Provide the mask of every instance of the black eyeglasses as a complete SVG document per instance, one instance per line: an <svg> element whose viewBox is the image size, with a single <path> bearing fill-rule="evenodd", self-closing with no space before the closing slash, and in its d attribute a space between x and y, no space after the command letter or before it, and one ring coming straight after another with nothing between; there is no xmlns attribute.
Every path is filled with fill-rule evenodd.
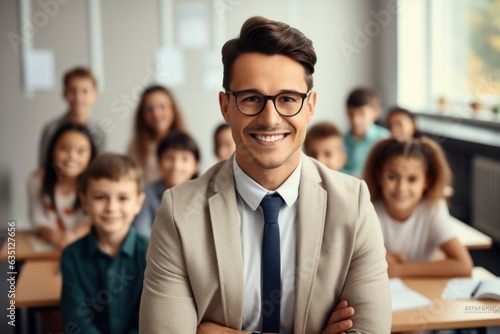
<svg viewBox="0 0 500 334"><path fill-rule="evenodd" d="M306 93L301 93L293 91L286 91L276 95L265 95L257 91L253 90L232 91L226 90L226 94L229 94L235 97L236 105L239 111L243 114L249 116L255 116L263 111L268 100L272 101L276 110L281 116L288 117L292 117L298 114L301 110L303 106L304 101L312 91L310 90Z"/></svg>

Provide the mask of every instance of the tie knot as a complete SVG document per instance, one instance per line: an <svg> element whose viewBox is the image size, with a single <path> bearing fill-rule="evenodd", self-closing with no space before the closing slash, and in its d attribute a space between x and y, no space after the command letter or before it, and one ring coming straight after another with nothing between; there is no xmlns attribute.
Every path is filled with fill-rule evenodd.
<svg viewBox="0 0 500 334"><path fill-rule="evenodd" d="M265 195L260 204L263 210L264 214L264 219L266 224L273 224L278 222L278 217L279 211L281 207L284 202L283 198L277 193L270 195Z"/></svg>

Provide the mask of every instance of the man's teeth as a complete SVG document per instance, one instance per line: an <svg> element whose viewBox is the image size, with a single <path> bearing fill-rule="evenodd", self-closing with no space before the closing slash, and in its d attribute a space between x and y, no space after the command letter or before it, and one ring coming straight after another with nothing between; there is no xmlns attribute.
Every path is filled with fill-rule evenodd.
<svg viewBox="0 0 500 334"><path fill-rule="evenodd" d="M284 138L285 135L283 134L279 135L266 136L262 135L256 135L256 138L261 141L267 142L271 142L278 141Z"/></svg>

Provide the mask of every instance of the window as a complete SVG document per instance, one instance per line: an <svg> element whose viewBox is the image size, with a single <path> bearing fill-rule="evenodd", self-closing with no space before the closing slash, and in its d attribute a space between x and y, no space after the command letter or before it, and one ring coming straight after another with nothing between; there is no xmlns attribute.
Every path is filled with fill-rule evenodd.
<svg viewBox="0 0 500 334"><path fill-rule="evenodd" d="M500 101L500 0L445 0L435 1L427 0L418 2L410 1L401 6L398 19L398 103L418 111L441 111L454 113L461 117L471 116L500 121L499 109ZM438 101L444 99L449 102L448 107L438 106ZM476 102L476 112L472 107L472 102ZM491 112L496 109L497 115Z"/></svg>

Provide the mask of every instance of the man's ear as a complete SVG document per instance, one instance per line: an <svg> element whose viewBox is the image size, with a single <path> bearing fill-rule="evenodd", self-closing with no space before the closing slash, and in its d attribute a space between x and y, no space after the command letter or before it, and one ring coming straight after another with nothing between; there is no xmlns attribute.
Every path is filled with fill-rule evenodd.
<svg viewBox="0 0 500 334"><path fill-rule="evenodd" d="M228 114L229 102L229 97L226 93L222 92L219 92L219 100L220 110L223 117L225 121L229 124L231 124L230 121L229 112Z"/></svg>
<svg viewBox="0 0 500 334"><path fill-rule="evenodd" d="M308 97L307 100L307 123L309 123L312 118L313 114L314 115L317 98L317 93L316 91L312 91Z"/></svg>

